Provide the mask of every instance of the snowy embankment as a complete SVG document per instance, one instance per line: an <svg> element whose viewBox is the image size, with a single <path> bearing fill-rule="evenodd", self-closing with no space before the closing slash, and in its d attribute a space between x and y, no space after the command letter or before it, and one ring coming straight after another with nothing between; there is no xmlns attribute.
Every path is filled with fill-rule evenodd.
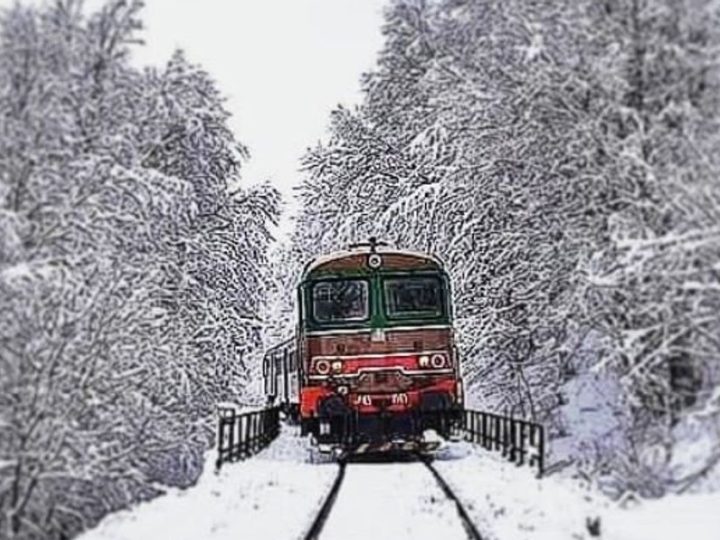
<svg viewBox="0 0 720 540"><path fill-rule="evenodd" d="M509 464L499 456L461 442L448 444L438 455L434 465L461 500L484 540L587 540L597 537L607 540L674 539L681 536L695 540L717 540L720 529L720 494L694 495L625 503L623 507L569 475L555 474L538 481L532 469ZM305 440L285 426L282 433L270 447L247 461L229 464L217 475L209 458L205 473L196 486L185 490L170 490L165 496L109 516L94 529L81 536L81 540L140 540L162 538L177 540L297 539L307 532L325 498L336 475L338 467L332 463L312 463ZM324 539L443 539L466 538L453 503L444 496L429 471L418 461L349 464L335 504L320 535Z"/></svg>
<svg viewBox="0 0 720 540"><path fill-rule="evenodd" d="M696 540L717 540L720 536L720 493L697 495L670 496L657 500L641 500L627 501L622 506L577 479L557 474L541 479L536 479L528 468L516 466L495 455L462 443L455 443L445 448L436 461L435 466L463 502L485 540L579 540L597 537L608 540L655 540L685 538Z"/></svg>
<svg viewBox="0 0 720 540"><path fill-rule="evenodd" d="M175 540L235 540L239 538L264 539L291 539L300 537L305 533L326 495L337 472L337 466L331 463L312 463L304 440L294 435L292 429L284 426L282 433L271 446L248 460L225 465L219 473L213 471L214 457L209 453L204 473L195 486L184 490L174 489L156 499L108 516L95 528L80 536L80 540L145 540L165 538Z"/></svg>

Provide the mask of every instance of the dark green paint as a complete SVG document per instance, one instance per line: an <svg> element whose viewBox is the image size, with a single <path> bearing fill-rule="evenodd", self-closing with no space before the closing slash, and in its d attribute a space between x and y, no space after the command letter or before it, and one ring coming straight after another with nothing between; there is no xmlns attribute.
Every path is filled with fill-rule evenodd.
<svg viewBox="0 0 720 540"><path fill-rule="evenodd" d="M434 264L429 264L426 268L410 270L392 270L360 268L337 271L313 271L307 274L298 287L298 296L300 308L300 326L306 331L342 329L363 329L390 328L400 326L415 326L445 324L450 324L452 320L451 291L448 277L442 268ZM368 279L370 283L370 317L364 321L356 321L341 323L321 324L313 320L311 316L307 316L305 306L310 306L312 301L311 294L312 286L319 281L348 278L361 278ZM441 289L444 299L444 314L434 317L413 317L405 316L401 318L389 319L386 314L383 290L383 278L395 278L404 277L440 277Z"/></svg>

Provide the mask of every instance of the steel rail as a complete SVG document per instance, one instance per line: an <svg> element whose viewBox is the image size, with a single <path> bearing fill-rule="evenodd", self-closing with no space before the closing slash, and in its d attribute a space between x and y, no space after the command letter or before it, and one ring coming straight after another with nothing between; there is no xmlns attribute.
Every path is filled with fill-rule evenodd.
<svg viewBox="0 0 720 540"><path fill-rule="evenodd" d="M450 487L437 470L431 463L431 458L421 455L417 456L431 473L447 498L454 502L456 507L457 512L462 522L462 524L470 540L483 540L475 525L470 518L467 512L457 496Z"/></svg>
<svg viewBox="0 0 720 540"><path fill-rule="evenodd" d="M345 459L338 462L339 470L337 475L329 492L311 526L304 538L306 540L317 540L335 502L345 475L346 463Z"/></svg>
<svg viewBox="0 0 720 540"><path fill-rule="evenodd" d="M463 527L467 534L469 540L484 540L458 497L443 478L431 462L431 458L418 454L417 456L419 460L431 473L446 497L454 503ZM325 499L310 528L303 538L306 540L318 540L325 524L335 503L345 476L347 462L343 460L338 462L339 468L338 473Z"/></svg>

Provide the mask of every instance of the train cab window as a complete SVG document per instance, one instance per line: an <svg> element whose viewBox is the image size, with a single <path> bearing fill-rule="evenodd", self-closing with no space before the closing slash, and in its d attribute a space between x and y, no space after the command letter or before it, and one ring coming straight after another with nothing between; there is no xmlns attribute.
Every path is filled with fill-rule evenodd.
<svg viewBox="0 0 720 540"><path fill-rule="evenodd" d="M312 316L318 322L328 323L337 322L360 321L367 319L369 315L369 286L368 281L360 279L322 281L314 284L312 288Z"/></svg>
<svg viewBox="0 0 720 540"><path fill-rule="evenodd" d="M282 372L282 363L281 365L282 360L281 356L277 355L274 357L275 367L275 375L279 377Z"/></svg>
<svg viewBox="0 0 720 540"><path fill-rule="evenodd" d="M405 318L418 317L429 318L442 316L444 311L444 296L441 281L438 277L428 276L424 277L409 277L385 279L384 284L385 302L388 318Z"/></svg>

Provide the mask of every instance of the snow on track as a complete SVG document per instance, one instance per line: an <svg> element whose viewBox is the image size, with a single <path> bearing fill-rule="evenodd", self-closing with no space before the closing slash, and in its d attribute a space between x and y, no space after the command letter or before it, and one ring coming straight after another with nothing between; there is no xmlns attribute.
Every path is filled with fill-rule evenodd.
<svg viewBox="0 0 720 540"><path fill-rule="evenodd" d="M539 479L534 476L535 471L527 467L518 467L503 460L500 456L463 443L453 443L440 452L433 464L457 495L485 540L592 540L588 523L599 523L601 538L607 540L658 540L684 538L695 540L717 540L720 536L720 493L700 495L668 496L658 500L640 500L624 507L569 475L558 474Z"/></svg>
<svg viewBox="0 0 720 540"><path fill-rule="evenodd" d="M481 536L471 517L467 513L462 502L453 491L452 489L431 463L431 459L422 459L424 464L434 477L447 497L452 500L455 504L458 515L463 522L463 526L471 540L482 540Z"/></svg>
<svg viewBox="0 0 720 540"><path fill-rule="evenodd" d="M344 540L419 539L467 540L468 536L458 515L455 502L447 498L431 474L420 461L407 462L351 463L346 467L345 478L338 496L320 535L320 540Z"/></svg>
<svg viewBox="0 0 720 540"><path fill-rule="evenodd" d="M333 506L340 488L343 482L346 468L346 463L342 460L339 464L338 474L322 506L307 533L304 540L317 540L318 537Z"/></svg>
<svg viewBox="0 0 720 540"><path fill-rule="evenodd" d="M438 453L433 465L463 505L484 540L592 540L587 522L600 522L600 538L607 540L657 540L683 538L695 540L717 540L720 527L720 493L699 495L669 496L659 500L640 500L623 508L569 475L555 474L538 481L529 467L517 467L492 454L464 443L451 443ZM208 455L206 470L196 486L184 490L174 489L156 499L106 517L96 528L79 537L83 540L178 540L299 539L308 533L338 473L337 463L312 463L305 439L298 437L296 431L284 426L281 435L270 447L249 460L225 465L219 474L213 473L214 455ZM339 493L320 534L321 540L468 539L454 502L445 495L434 477L422 462L411 460L403 462L349 463Z"/></svg>
<svg viewBox="0 0 720 540"><path fill-rule="evenodd" d="M271 446L248 460L224 465L219 474L213 472L214 456L208 456L206 470L196 485L185 490L174 489L156 499L108 516L95 528L81 536L80 540L149 540L160 539L185 540L292 539L302 537L324 499L336 475L338 465L331 463L318 464L310 462L306 441L292 434L288 428L283 427L283 432Z"/></svg>

